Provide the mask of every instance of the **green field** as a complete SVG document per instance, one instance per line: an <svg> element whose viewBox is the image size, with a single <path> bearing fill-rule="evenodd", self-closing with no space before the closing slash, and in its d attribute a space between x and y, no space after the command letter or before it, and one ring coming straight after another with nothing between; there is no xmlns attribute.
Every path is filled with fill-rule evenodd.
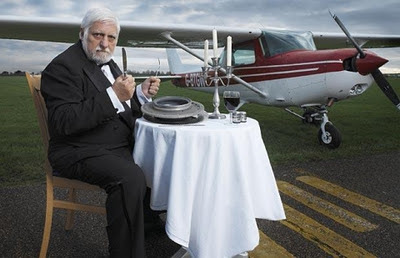
<svg viewBox="0 0 400 258"><path fill-rule="evenodd" d="M297 118L289 114L282 109L254 104L246 104L240 109L248 112L248 116L258 120L260 124L263 138L273 166L326 159L340 159L363 155L400 151L400 113L384 95L377 86L373 85L366 93L357 98L337 103L329 110L329 117L342 135L342 143L340 147L334 150L328 149L319 144L317 137L317 127L304 124ZM41 169L44 158L44 153L34 109L25 77L6 77L0 77L0 186L24 184L33 182L44 181L44 174ZM188 97L205 105L207 111L212 112L212 95L185 89L173 87L169 82L164 82L160 90L159 96L172 95ZM400 95L400 79L389 79L396 92ZM225 112L224 106L220 106L220 111Z"/></svg>

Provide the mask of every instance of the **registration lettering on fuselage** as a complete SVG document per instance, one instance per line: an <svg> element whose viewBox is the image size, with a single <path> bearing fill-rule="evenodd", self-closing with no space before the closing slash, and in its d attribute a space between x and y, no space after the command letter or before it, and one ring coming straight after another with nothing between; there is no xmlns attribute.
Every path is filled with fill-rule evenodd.
<svg viewBox="0 0 400 258"><path fill-rule="evenodd" d="M208 86L203 75L203 73L199 72L197 73L189 73L185 75L185 83L186 87L208 87Z"/></svg>

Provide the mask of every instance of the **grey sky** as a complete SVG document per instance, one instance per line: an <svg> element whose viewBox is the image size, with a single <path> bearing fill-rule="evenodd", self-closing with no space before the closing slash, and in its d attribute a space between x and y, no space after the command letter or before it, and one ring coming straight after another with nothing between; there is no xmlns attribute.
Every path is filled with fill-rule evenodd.
<svg viewBox="0 0 400 258"><path fill-rule="evenodd" d="M145 22L215 25L276 28L294 30L309 30L313 32L342 32L329 14L329 10L337 14L349 30L353 33L384 34L400 35L400 2L396 0L381 0L378 5L376 1L364 0L338 0L334 1L304 0L300 1L296 0L254 0L250 1L234 0L153 0L146 1L130 0L117 0L109 1L110 4L97 4L101 1L83 1L65 0L61 1L45 0L1 0L0 5L0 15L8 15L46 17L60 17L80 20L88 8L99 6L104 6L109 8L117 14L121 21L126 20ZM70 45L64 44L10 40L0 40L0 72L22 70L37 72L42 70L51 59ZM132 70L155 70L158 66L157 57L161 60L162 70L168 70L165 58L165 51L160 49L132 49L128 49L129 63ZM400 72L400 48L373 50L378 54L390 60L381 70L385 72ZM191 62L190 56L183 55L186 61ZM119 52L117 48L116 55L117 60Z"/></svg>

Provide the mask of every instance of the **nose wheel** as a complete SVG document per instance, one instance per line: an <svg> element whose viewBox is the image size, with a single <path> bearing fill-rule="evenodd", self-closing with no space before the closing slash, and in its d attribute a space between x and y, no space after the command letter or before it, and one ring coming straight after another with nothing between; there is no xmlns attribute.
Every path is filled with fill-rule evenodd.
<svg viewBox="0 0 400 258"><path fill-rule="evenodd" d="M329 122L325 125L324 131L321 126L318 132L318 137L320 144L322 144L331 149L334 149L339 147L341 143L341 136L338 130Z"/></svg>
<svg viewBox="0 0 400 258"><path fill-rule="evenodd" d="M318 137L320 144L322 144L331 149L334 149L339 147L341 143L341 136L339 132L328 119L327 112L326 110L323 110L319 113L323 116L320 118L322 118L319 131L318 132Z"/></svg>

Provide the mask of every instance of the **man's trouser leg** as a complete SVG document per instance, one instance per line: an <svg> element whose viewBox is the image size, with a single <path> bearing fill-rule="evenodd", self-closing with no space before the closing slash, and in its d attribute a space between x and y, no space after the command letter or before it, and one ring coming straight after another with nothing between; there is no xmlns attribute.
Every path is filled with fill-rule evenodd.
<svg viewBox="0 0 400 258"><path fill-rule="evenodd" d="M144 175L141 169L135 164L129 151L123 151L117 155L111 154L88 158L79 162L70 169L65 176L98 185L106 190L107 194L106 208L107 212L107 230L109 242L110 257L134 257L140 258L145 257L144 239L143 202L146 191L146 184Z"/></svg>

